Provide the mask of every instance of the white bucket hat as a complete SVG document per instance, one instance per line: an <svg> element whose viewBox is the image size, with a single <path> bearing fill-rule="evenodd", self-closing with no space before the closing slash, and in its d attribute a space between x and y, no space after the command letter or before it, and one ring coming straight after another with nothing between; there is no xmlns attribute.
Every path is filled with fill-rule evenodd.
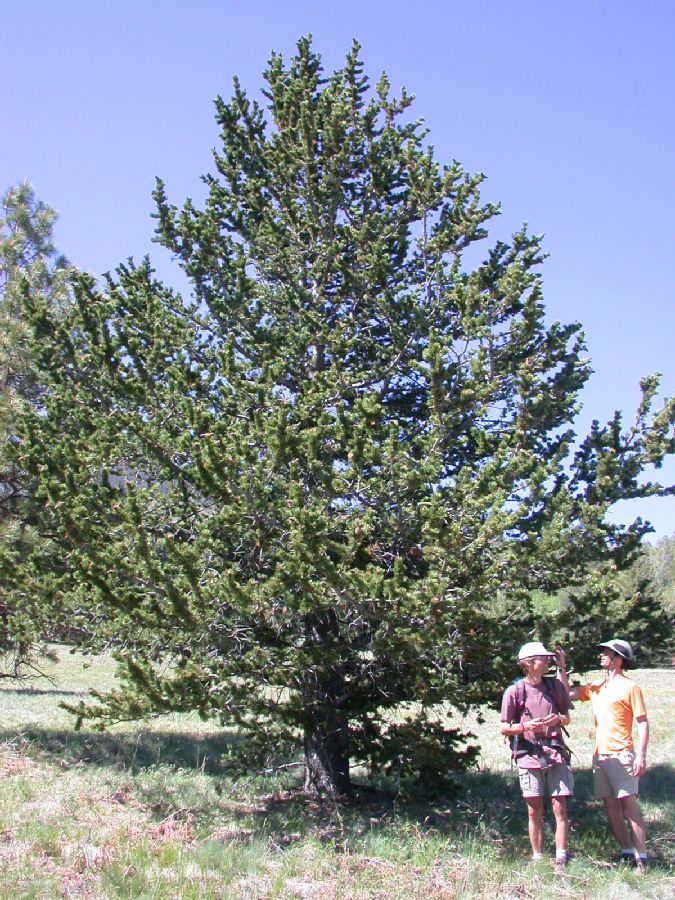
<svg viewBox="0 0 675 900"><path fill-rule="evenodd" d="M537 656L547 656L552 657L555 655L547 650L541 642L528 642L521 647L518 653L518 661Z"/></svg>

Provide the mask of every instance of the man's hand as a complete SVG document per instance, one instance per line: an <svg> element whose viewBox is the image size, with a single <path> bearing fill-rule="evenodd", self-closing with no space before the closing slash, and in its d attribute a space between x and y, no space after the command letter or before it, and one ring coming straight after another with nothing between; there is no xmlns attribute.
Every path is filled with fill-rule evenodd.
<svg viewBox="0 0 675 900"><path fill-rule="evenodd" d="M545 716L535 718L524 723L527 730L537 731L540 730L546 730L551 726L559 724L559 716L555 713L550 713Z"/></svg>
<svg viewBox="0 0 675 900"><path fill-rule="evenodd" d="M539 721L543 726L549 726L554 725L559 723L559 717L557 713L552 712L540 718Z"/></svg>
<svg viewBox="0 0 675 900"><path fill-rule="evenodd" d="M631 775L635 777L639 777L645 773L646 767L646 760L644 756L637 755L635 759L631 771Z"/></svg>
<svg viewBox="0 0 675 900"><path fill-rule="evenodd" d="M566 668L566 654L562 646L558 644L554 650L554 655L556 666L557 668L564 669Z"/></svg>

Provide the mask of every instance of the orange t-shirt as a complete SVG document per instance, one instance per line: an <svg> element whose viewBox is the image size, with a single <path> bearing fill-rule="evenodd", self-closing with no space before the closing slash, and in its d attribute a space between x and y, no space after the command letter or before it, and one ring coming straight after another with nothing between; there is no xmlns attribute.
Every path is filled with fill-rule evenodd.
<svg viewBox="0 0 675 900"><path fill-rule="evenodd" d="M577 687L578 698L583 701L591 701L596 731L595 753L610 753L634 749L632 734L634 718L647 716L642 693L639 686L624 676L617 676Z"/></svg>

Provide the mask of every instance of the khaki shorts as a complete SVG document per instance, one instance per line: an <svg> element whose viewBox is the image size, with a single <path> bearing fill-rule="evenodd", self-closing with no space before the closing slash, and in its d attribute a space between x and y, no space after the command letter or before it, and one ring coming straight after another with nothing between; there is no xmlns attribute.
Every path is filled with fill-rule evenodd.
<svg viewBox="0 0 675 900"><path fill-rule="evenodd" d="M617 753L594 755L592 768L594 795L597 799L616 798L638 794L639 784L639 779L630 774L635 758L635 752L626 750Z"/></svg>
<svg viewBox="0 0 675 900"><path fill-rule="evenodd" d="M523 797L528 798L550 796L572 796L574 789L574 779L570 767L565 764L559 764L543 769L518 768L520 785Z"/></svg>

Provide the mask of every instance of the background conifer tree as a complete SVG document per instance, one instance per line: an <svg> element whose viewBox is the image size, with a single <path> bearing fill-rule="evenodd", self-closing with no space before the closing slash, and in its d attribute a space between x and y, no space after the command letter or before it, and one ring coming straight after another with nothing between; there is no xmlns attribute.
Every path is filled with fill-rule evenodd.
<svg viewBox="0 0 675 900"><path fill-rule="evenodd" d="M157 281L148 262L122 265L101 289L81 275L70 318L56 323L37 295L32 310L46 391L41 411L25 411L21 463L40 480L70 587L69 621L91 634L90 647L115 646L125 682L82 713L113 721L161 710L193 709L243 729L248 756L267 760L303 748L306 789L338 795L350 789L351 764L428 778L471 761L474 752L435 715L441 702L463 711L496 697L519 643L533 626L532 591L550 592L584 577L591 562L624 564L638 545L645 526L621 530L603 518L610 503L662 490L639 482L642 469L673 450L673 403L651 415L657 380L647 379L637 425L624 435L619 416L593 432L574 455L572 423L588 372L579 325L545 324L539 269L544 256L539 238L523 230L483 252L475 268L463 262L468 249L476 260L497 207L480 202L480 177L436 161L421 124L410 117L410 96L392 98L386 76L371 90L355 44L342 69L327 77L309 41L300 40L295 58L270 57L263 108L235 81L233 97L215 102L221 137L204 207L171 205L161 181L156 188L158 240L176 257L193 287L187 299Z"/></svg>
<svg viewBox="0 0 675 900"><path fill-rule="evenodd" d="M665 610L670 615L671 619L675 616L675 534L661 539L654 545L648 545L646 551L648 562L647 569L650 578Z"/></svg>
<svg viewBox="0 0 675 900"><path fill-rule="evenodd" d="M668 606L666 594L658 584L650 557L653 547L643 546L633 562L625 569L619 570L616 565L592 564L585 578L551 595L535 591L532 598L536 632L549 647L559 642L568 650L570 664L576 672L585 672L598 668L598 641L619 636L629 640L633 647L639 667L670 666L675 650L675 636L673 632L673 612Z"/></svg>
<svg viewBox="0 0 675 900"><path fill-rule="evenodd" d="M30 327L25 315L25 296L28 291L58 317L68 301L68 264L64 257L56 253L52 236L55 212L38 199L29 184L10 187L2 198L0 217L0 647L5 663L0 674L15 676L28 665L35 663L39 640L45 635L41 616L34 596L16 576L16 570L41 540L35 525L35 509L30 509L29 499L33 493L35 481L18 462L16 454L17 419L22 403L39 404L41 386L34 357L29 345Z"/></svg>

